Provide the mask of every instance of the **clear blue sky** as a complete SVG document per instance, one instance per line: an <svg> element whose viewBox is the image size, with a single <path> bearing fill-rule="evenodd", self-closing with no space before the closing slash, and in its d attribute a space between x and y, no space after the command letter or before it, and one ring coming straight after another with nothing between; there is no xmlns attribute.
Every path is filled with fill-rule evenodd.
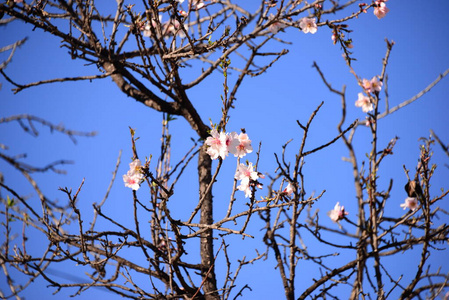
<svg viewBox="0 0 449 300"><path fill-rule="evenodd" d="M24 162L39 166L61 159L74 160L75 164L66 166L67 175L44 174L35 177L42 189L50 198L65 201L65 196L57 187L77 188L84 177L85 184L80 195L80 202L86 221L92 217L92 203L101 201L109 183L119 152L123 150L122 163L104 210L118 221L126 224L132 221L132 194L122 183L121 177L126 171L132 155L128 126L135 128L140 139L137 144L140 157L157 156L160 150L161 115L124 96L109 79L92 82L58 83L31 88L14 95L11 91L12 86L1 77L0 104L0 117L22 114L32 114L74 130L99 132L96 138L79 138L76 146L67 138L37 125L40 134L38 139L25 134L17 123L0 125L0 142L8 146L7 155L27 153ZM282 144L293 138L287 154L292 162L303 134L295 120L306 123L312 111L324 100L324 104L313 124L306 150L323 144L336 136L341 113L340 99L329 92L312 66L315 60L335 88L347 87L347 126L355 119L365 119L365 114L353 104L361 90L346 66L339 47L332 45L331 30L321 26L315 35L306 35L296 30L289 30L279 36L292 42L290 52L260 77L247 79L237 96L236 109L232 111L227 130L236 131L245 128L255 147L262 142L259 171L273 175L276 167L273 153L281 153ZM449 67L449 20L447 16L449 2L445 0L421 1L389 0L390 13L380 21L371 12L347 23L353 31L350 36L354 41L354 69L361 77L370 78L380 73L386 48L385 37L395 42L387 70L390 108L410 98L427 86ZM391 177L395 182L386 210L386 215L399 216L405 212L399 206L406 197L403 189L406 179L402 166L414 170L419 154L419 137L429 137L429 130L433 129L445 143L449 143L448 113L449 77L415 103L379 121L379 145L384 146L395 136L400 137L392 156L387 159L380 173L380 183L385 190ZM0 47L25 37L30 39L16 53L6 72L15 82L23 83L59 77L97 74L95 66L83 66L84 62L71 60L58 40L27 25L16 22L0 29ZM348 209L350 218L355 220L355 194L350 164L341 160L348 153L340 141L323 151L307 158L305 169L307 193L326 191L325 195L313 208L319 210L325 225L337 227L325 215L338 201ZM239 282L242 286L248 281L254 292L245 294L244 299L280 299L284 295L273 259L243 268ZM204 120L220 121L221 111L222 76L214 76L189 94ZM228 202L236 160L230 157L225 160L218 184L214 187L215 219L220 218ZM173 214L180 215L197 204L197 188L186 176L178 185L171 200ZM196 136L185 121L179 119L171 123L173 162L181 158L191 145L190 138ZM433 159L439 164L432 186L434 193L448 187L449 159L436 144ZM31 196L32 189L17 172L1 161L0 167L7 184ZM231 251L236 259L245 255L250 258L256 255L254 249L265 250L261 242L237 239L232 240L234 247ZM355 147L361 161L370 148L370 135L367 128L358 128L355 138ZM22 294L29 299L45 298L53 292L39 279ZM318 274L306 265L298 267L298 293L312 282L312 274ZM114 299L119 297L95 288L78 297L82 299ZM409 274L413 271L405 266L415 259L407 255L395 263L404 268L394 275ZM434 265L441 264L449 272L448 251L435 254ZM81 267L65 264L63 268L55 271L82 277ZM260 236L261 223L256 223L248 228L251 234ZM38 248L42 236L31 235L29 241ZM311 237L307 237L311 252L318 246ZM54 299L65 299L70 293L62 290ZM148 190L141 189L138 193L143 200ZM245 203L244 194L238 194L238 202ZM193 163L188 170L196 176L196 169ZM192 247L188 254L193 256L198 251ZM255 162L255 153L245 158ZM0 285L4 287L5 279L1 274ZM272 49L281 49L282 45L274 44ZM449 210L446 200L442 208ZM267 195L264 189L257 196ZM231 72L231 80L237 77ZM31 201L39 201L33 195Z"/></svg>

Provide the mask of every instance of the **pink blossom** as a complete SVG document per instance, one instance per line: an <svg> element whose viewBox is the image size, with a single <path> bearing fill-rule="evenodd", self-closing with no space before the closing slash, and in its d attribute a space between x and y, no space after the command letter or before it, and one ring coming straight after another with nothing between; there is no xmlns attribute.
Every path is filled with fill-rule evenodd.
<svg viewBox="0 0 449 300"><path fill-rule="evenodd" d="M211 157L212 159L216 159L220 156L223 160L227 156L230 151L234 156L237 152L237 147L239 143L238 135L234 132L227 134L223 131L219 133L215 128L211 132L211 136L207 138L205 144L209 146L207 152Z"/></svg>
<svg viewBox="0 0 449 300"><path fill-rule="evenodd" d="M177 36L181 38L185 38L185 32L188 32L188 25L183 23L180 23L174 16L172 17L171 17L169 21L163 24L163 28L162 30L163 36L167 37L171 35L173 36ZM185 31L183 29L184 27Z"/></svg>
<svg viewBox="0 0 449 300"><path fill-rule="evenodd" d="M344 206L340 206L339 203L338 201L334 207L334 209L328 212L328 215L333 222L337 222L345 218L345 216L349 214L349 213L345 211Z"/></svg>
<svg viewBox="0 0 449 300"><path fill-rule="evenodd" d="M384 2L385 1L376 1L375 4L376 5L374 9L374 15L379 19L380 19L386 16L386 15L389 11L389 10Z"/></svg>
<svg viewBox="0 0 449 300"><path fill-rule="evenodd" d="M239 157L241 158L247 154L247 153L251 153L253 150L252 146L251 145L251 141L248 137L248 135L244 133L240 133L240 135L238 135L237 140L240 143L236 146L235 151L229 151L234 154L235 157Z"/></svg>
<svg viewBox="0 0 449 300"><path fill-rule="evenodd" d="M368 128L370 125L375 123L375 120L370 117L366 117L366 119L365 124Z"/></svg>
<svg viewBox="0 0 449 300"><path fill-rule="evenodd" d="M162 20L162 15L159 15L158 17L159 21L158 21L154 18L152 18L151 22L146 22L144 27L143 28L143 35L146 37L150 37L152 34L152 29L151 31L152 27L157 34L157 35L159 34L157 28L158 24L161 24Z"/></svg>
<svg viewBox="0 0 449 300"><path fill-rule="evenodd" d="M208 147L207 152L211 157L211 159L217 159L223 152L222 150L224 146L222 144L222 140L220 139L220 135L216 129L215 128L210 132L211 136L206 138L205 144L210 147ZM226 155L225 154L222 158L224 159Z"/></svg>
<svg viewBox="0 0 449 300"><path fill-rule="evenodd" d="M223 134L221 138L224 140L224 144L226 145L226 153L230 152L236 156L237 158L238 154L237 156L238 149L237 148L239 145L240 144L239 137L236 132L230 132L232 133ZM249 143L251 142L249 139Z"/></svg>
<svg viewBox="0 0 449 300"><path fill-rule="evenodd" d="M337 34L334 32L331 37L332 40L334 45L337 43Z"/></svg>
<svg viewBox="0 0 449 300"><path fill-rule="evenodd" d="M128 171L127 174L123 175L123 180L125 184L125 187L128 187L133 189L134 190L138 190L140 187L140 182L143 176L141 175L143 174L132 174L132 173Z"/></svg>
<svg viewBox="0 0 449 300"><path fill-rule="evenodd" d="M371 82L371 89L375 92L380 92L383 85L383 83L381 82L377 76L375 76L371 79L370 84Z"/></svg>
<svg viewBox="0 0 449 300"><path fill-rule="evenodd" d="M404 210L408 208L413 211L417 210L418 208L418 203L417 198L413 197L410 197L406 198L404 203L400 205Z"/></svg>
<svg viewBox="0 0 449 300"><path fill-rule="evenodd" d="M252 192L250 184L250 182L249 178L243 178L241 181L239 186L237 186L237 189L245 192L245 198L250 198L252 196Z"/></svg>
<svg viewBox="0 0 449 300"><path fill-rule="evenodd" d="M129 168L128 172L124 175L123 176L123 180L125 184L125 186L133 189L134 190L138 190L140 187L140 183L144 177L142 171L141 161L139 159L135 159L129 164Z"/></svg>
<svg viewBox="0 0 449 300"><path fill-rule="evenodd" d="M238 180L240 180L240 184L237 188L241 191L245 191L245 197L249 199L252 195L251 185L251 181L255 181L259 178L258 173L253 170L253 166L251 162L247 165L241 163L238 167L234 178Z"/></svg>
<svg viewBox="0 0 449 300"><path fill-rule="evenodd" d="M280 30L284 28L285 26L284 24L278 21L274 21L276 22L271 23L269 27L268 28L271 33L275 34ZM274 19L275 18L274 15L271 14L269 17L269 19L270 21Z"/></svg>
<svg viewBox="0 0 449 300"><path fill-rule="evenodd" d="M141 169L141 161L138 159L134 159L129 165L130 170L128 171L131 172L133 174L140 173Z"/></svg>
<svg viewBox="0 0 449 300"><path fill-rule="evenodd" d="M290 182L289 182L285 189L281 192L286 195L289 195L293 194L294 190L293 191L293 187Z"/></svg>
<svg viewBox="0 0 449 300"><path fill-rule="evenodd" d="M237 170L235 175L235 179L240 180L241 180L244 178L249 178L255 181L256 180L259 178L258 173L259 172L254 171L252 163L250 163L247 165L240 163Z"/></svg>
<svg viewBox="0 0 449 300"><path fill-rule="evenodd" d="M299 25L301 29L304 33L308 33L315 34L317 31L316 19L315 18L311 18L305 17L303 18L302 18Z"/></svg>
<svg viewBox="0 0 449 300"><path fill-rule="evenodd" d="M371 80L365 79L362 80L362 86L367 93L380 92L383 85L383 84L376 75Z"/></svg>
<svg viewBox="0 0 449 300"><path fill-rule="evenodd" d="M370 100L369 97L366 96L362 93L358 93L358 100L356 100L355 105L357 107L361 107L363 112L365 112L365 113L373 110L373 105Z"/></svg>

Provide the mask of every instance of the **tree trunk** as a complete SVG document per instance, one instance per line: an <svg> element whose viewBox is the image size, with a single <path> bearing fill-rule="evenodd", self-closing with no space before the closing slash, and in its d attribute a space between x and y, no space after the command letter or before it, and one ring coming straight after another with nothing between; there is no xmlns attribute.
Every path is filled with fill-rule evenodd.
<svg viewBox="0 0 449 300"><path fill-rule="evenodd" d="M203 284L203 289L206 300L220 299L217 290L213 244L213 234L212 230L206 230L201 236L200 246ZM208 185L210 184L212 176L211 173L212 162L209 155L206 153L206 149L203 145L199 153L198 169L199 179L199 195L200 199L204 197L204 198L201 208L200 223L209 225L213 223L213 207L212 188L206 193Z"/></svg>

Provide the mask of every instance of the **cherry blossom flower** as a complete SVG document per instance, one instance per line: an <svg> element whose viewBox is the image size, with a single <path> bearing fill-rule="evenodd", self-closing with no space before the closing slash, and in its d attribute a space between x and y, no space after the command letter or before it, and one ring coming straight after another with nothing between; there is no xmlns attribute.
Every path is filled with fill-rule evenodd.
<svg viewBox="0 0 449 300"><path fill-rule="evenodd" d="M241 191L245 192L245 198L250 198L252 196L252 192L250 184L250 182L249 178L246 178L242 179L239 186L237 186L237 189Z"/></svg>
<svg viewBox="0 0 449 300"><path fill-rule="evenodd" d="M368 128L370 125L375 123L375 120L370 117L366 117L365 124Z"/></svg>
<svg viewBox="0 0 449 300"><path fill-rule="evenodd" d="M344 206L340 206L339 203L338 201L334 207L334 209L328 212L328 215L333 222L337 222L345 218L345 216L349 214L349 213L345 211Z"/></svg>
<svg viewBox="0 0 449 300"><path fill-rule="evenodd" d="M141 169L141 161L138 159L136 159L132 161L129 165L130 170L129 170L132 174L139 173L140 173Z"/></svg>
<svg viewBox="0 0 449 300"><path fill-rule="evenodd" d="M238 150L237 147L238 147L240 143L239 136L236 132L232 132L230 133L229 133L222 135L222 139L224 140L224 144L226 145L226 156L228 152L232 153L236 157L240 155L237 155ZM248 146L251 147L251 153L252 149L251 145ZM250 144L251 141L249 140L248 140Z"/></svg>
<svg viewBox="0 0 449 300"><path fill-rule="evenodd" d="M221 156L223 160L226 156L222 150L224 148L222 144L222 140L220 139L220 135L216 129L215 128L210 132L211 136L206 139L205 143L208 147L209 146L206 152L211 156L211 159L216 159L220 156Z"/></svg>
<svg viewBox="0 0 449 300"><path fill-rule="evenodd" d="M249 178L255 181L256 180L259 178L258 172L254 171L252 163L250 163L247 165L240 163L237 170L235 175L235 179L240 180L241 180L245 178Z"/></svg>
<svg viewBox="0 0 449 300"><path fill-rule="evenodd" d="M140 183L144 177L142 171L141 161L139 159L135 159L129 164L129 168L128 172L124 175L123 176L123 180L125 184L125 186L133 189L134 190L138 190L140 187Z"/></svg>
<svg viewBox="0 0 449 300"><path fill-rule="evenodd" d="M240 158L244 157L247 153L251 153L253 150L252 146L251 145L251 141L248 137L248 135L244 133L240 133L240 135L238 135L237 139L239 143L236 147L234 152L231 151L231 153L233 153L235 157L239 157Z"/></svg>
<svg viewBox="0 0 449 300"><path fill-rule="evenodd" d="M290 182L289 182L285 189L281 192L284 194L289 196L289 195L293 194L294 190L293 191L293 187Z"/></svg>
<svg viewBox="0 0 449 300"><path fill-rule="evenodd" d="M379 19L380 19L386 16L386 15L389 11L389 9L387 8L385 3L383 3L387 0L382 0L384 1L375 1L374 15Z"/></svg>
<svg viewBox="0 0 449 300"><path fill-rule="evenodd" d="M367 93L380 92L383 85L383 84L376 75L371 80L365 79L362 80L362 86Z"/></svg>
<svg viewBox="0 0 449 300"><path fill-rule="evenodd" d="M212 159L216 159L220 156L223 160L227 156L229 152L237 156L237 147L239 144L239 140L238 135L234 132L227 134L223 131L219 133L215 128L211 132L211 136L207 138L205 144L209 146L207 152L211 157Z"/></svg>
<svg viewBox="0 0 449 300"><path fill-rule="evenodd" d="M299 25L301 29L304 33L308 33L315 34L317 31L316 19L315 18L311 18L305 17L303 18L302 18Z"/></svg>
<svg viewBox="0 0 449 300"><path fill-rule="evenodd" d="M240 184L237 188L241 191L245 191L245 197L249 199L252 195L251 185L251 181L256 181L259 177L259 173L255 171L254 172L252 162L247 165L240 163L237 170L234 178L238 180L240 180ZM259 188L262 186L258 186Z"/></svg>
<svg viewBox="0 0 449 300"><path fill-rule="evenodd" d="M418 201L416 197L409 197L405 199L404 203L400 205L404 210L408 208L413 211L414 211L418 209Z"/></svg>
<svg viewBox="0 0 449 300"><path fill-rule="evenodd" d="M376 92L380 92L383 85L383 84L379 79L377 76L375 76L371 79L370 84L371 82L371 87L372 91Z"/></svg>
<svg viewBox="0 0 449 300"><path fill-rule="evenodd" d="M162 22L162 15L160 15L158 16L159 22L154 18L152 18L151 22L148 21L146 22L144 27L143 28L143 35L146 37L151 37L152 33L151 29L154 28L154 30L157 34L157 35L159 34L157 28L158 24L161 24Z"/></svg>
<svg viewBox="0 0 449 300"><path fill-rule="evenodd" d="M140 182L143 176L142 174L133 174L129 172L126 173L128 174L123 175L123 180L125 184L125 187L128 187L133 189L134 190L138 190L140 187Z"/></svg>
<svg viewBox="0 0 449 300"><path fill-rule="evenodd" d="M163 29L164 35L176 35L181 38L183 38L185 37L185 33L182 27L182 25L186 32L188 31L188 27L187 24L182 24L177 20L175 18L171 18L170 21L164 24L164 31Z"/></svg>
<svg viewBox="0 0 449 300"><path fill-rule="evenodd" d="M334 45L337 43L337 34L334 32L331 37L332 40Z"/></svg>
<svg viewBox="0 0 449 300"><path fill-rule="evenodd" d="M365 91L369 93L371 92L371 84L370 80L366 79L363 79L362 82L362 86Z"/></svg>
<svg viewBox="0 0 449 300"><path fill-rule="evenodd" d="M271 33L275 34L280 30L284 28L285 26L284 24L278 21L274 21L276 22L271 23L268 29ZM269 17L269 19L270 21L274 19L275 18L273 14L272 13Z"/></svg>
<svg viewBox="0 0 449 300"><path fill-rule="evenodd" d="M373 105L370 100L369 97L366 96L362 93L358 93L358 100L356 100L355 105L357 107L361 107L363 112L365 112L365 113L373 110Z"/></svg>
<svg viewBox="0 0 449 300"><path fill-rule="evenodd" d="M14 0L14 3L23 3L23 0Z"/></svg>

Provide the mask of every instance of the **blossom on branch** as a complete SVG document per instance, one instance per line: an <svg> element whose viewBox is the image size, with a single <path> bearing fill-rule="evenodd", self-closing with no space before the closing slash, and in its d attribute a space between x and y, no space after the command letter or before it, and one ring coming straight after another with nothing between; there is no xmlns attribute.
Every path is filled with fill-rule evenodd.
<svg viewBox="0 0 449 300"><path fill-rule="evenodd" d="M283 195L290 196L292 193L293 195L294 190L292 184L291 185L290 181L286 187L282 192Z"/></svg>
<svg viewBox="0 0 449 300"><path fill-rule="evenodd" d="M140 188L140 184L144 177L142 172L142 168L141 163L139 159L135 159L129 165L130 168L127 173L123 175L123 180L125 184L125 187L128 187L134 189L132 190L137 190Z"/></svg>
<svg viewBox="0 0 449 300"><path fill-rule="evenodd" d="M251 143L251 141L246 133L240 133L240 135L238 135L238 139L237 139L239 143L236 147L234 152L231 151L231 153L233 153L235 157L240 157L240 158L244 157L247 153L251 153L253 150Z"/></svg>
<svg viewBox="0 0 449 300"><path fill-rule="evenodd" d="M156 33L156 35L159 35L159 32L157 28L158 24L162 24L162 15L159 15L158 18L159 19L158 21L154 18L151 19L151 21L147 21L144 26L141 30L143 31L143 36L147 37L151 37L152 35L152 28Z"/></svg>
<svg viewBox="0 0 449 300"><path fill-rule="evenodd" d="M340 206L339 203L338 201L334 207L334 209L328 212L328 215L333 222L337 222L344 219L346 215L350 214L349 213L345 211L344 206Z"/></svg>
<svg viewBox="0 0 449 300"><path fill-rule="evenodd" d="M357 107L361 107L363 112L367 113L365 112L373 111L373 105L370 100L370 98L366 96L362 93L358 93L358 100L356 100L355 105Z"/></svg>
<svg viewBox="0 0 449 300"><path fill-rule="evenodd" d="M206 139L205 143L208 147L207 152L211 157L212 159L216 159L220 156L224 160L230 151L233 154L235 154L237 150L236 149L239 143L238 137L236 133L234 132L227 134L223 131L219 133L215 128L210 132L211 136Z"/></svg>
<svg viewBox="0 0 449 300"><path fill-rule="evenodd" d="M278 21L275 21L269 25L268 29L271 33L275 34L280 30L284 28L285 26L284 24ZM272 21L275 17L272 13L269 17L269 21Z"/></svg>
<svg viewBox="0 0 449 300"><path fill-rule="evenodd" d="M180 23L178 20L173 17L168 22L164 24L164 28L163 30L164 36L171 35L175 36L175 35L181 38L183 38L187 35L184 33L188 31L188 26L189 25Z"/></svg>
<svg viewBox="0 0 449 300"><path fill-rule="evenodd" d="M383 18L389 11L389 10L384 2L388 1L386 0L377 0L379 1L375 1L374 15L379 19Z"/></svg>
<svg viewBox="0 0 449 300"><path fill-rule="evenodd" d="M380 92L383 85L383 83L379 80L378 76L374 76L371 80L365 79L362 80L362 86L367 93Z"/></svg>
<svg viewBox="0 0 449 300"><path fill-rule="evenodd" d="M316 19L315 18L311 18L305 17L303 18L302 18L299 25L301 29L304 33L308 33L315 34L317 31Z"/></svg>
<svg viewBox="0 0 449 300"><path fill-rule="evenodd" d="M211 136L206 139L205 143L208 147L207 152L212 159L216 159L220 156L223 160L230 153L236 157L243 158L247 153L251 153L253 149L251 145L251 141L246 133L241 133L238 136L236 132L227 133L223 132L218 133L218 132L215 128L210 132Z"/></svg>
<svg viewBox="0 0 449 300"><path fill-rule="evenodd" d="M413 211L414 211L418 209L418 201L416 197L409 197L405 199L404 203L400 205L404 210L408 208Z"/></svg>
<svg viewBox="0 0 449 300"><path fill-rule="evenodd" d="M234 177L236 180L240 180L240 184L237 188L241 191L245 191L245 196L246 198L250 198L252 196L252 192L251 187L255 185L257 180L260 177L258 172L254 171L252 163L250 163L247 165L240 163ZM258 187L261 188L260 184Z"/></svg>

